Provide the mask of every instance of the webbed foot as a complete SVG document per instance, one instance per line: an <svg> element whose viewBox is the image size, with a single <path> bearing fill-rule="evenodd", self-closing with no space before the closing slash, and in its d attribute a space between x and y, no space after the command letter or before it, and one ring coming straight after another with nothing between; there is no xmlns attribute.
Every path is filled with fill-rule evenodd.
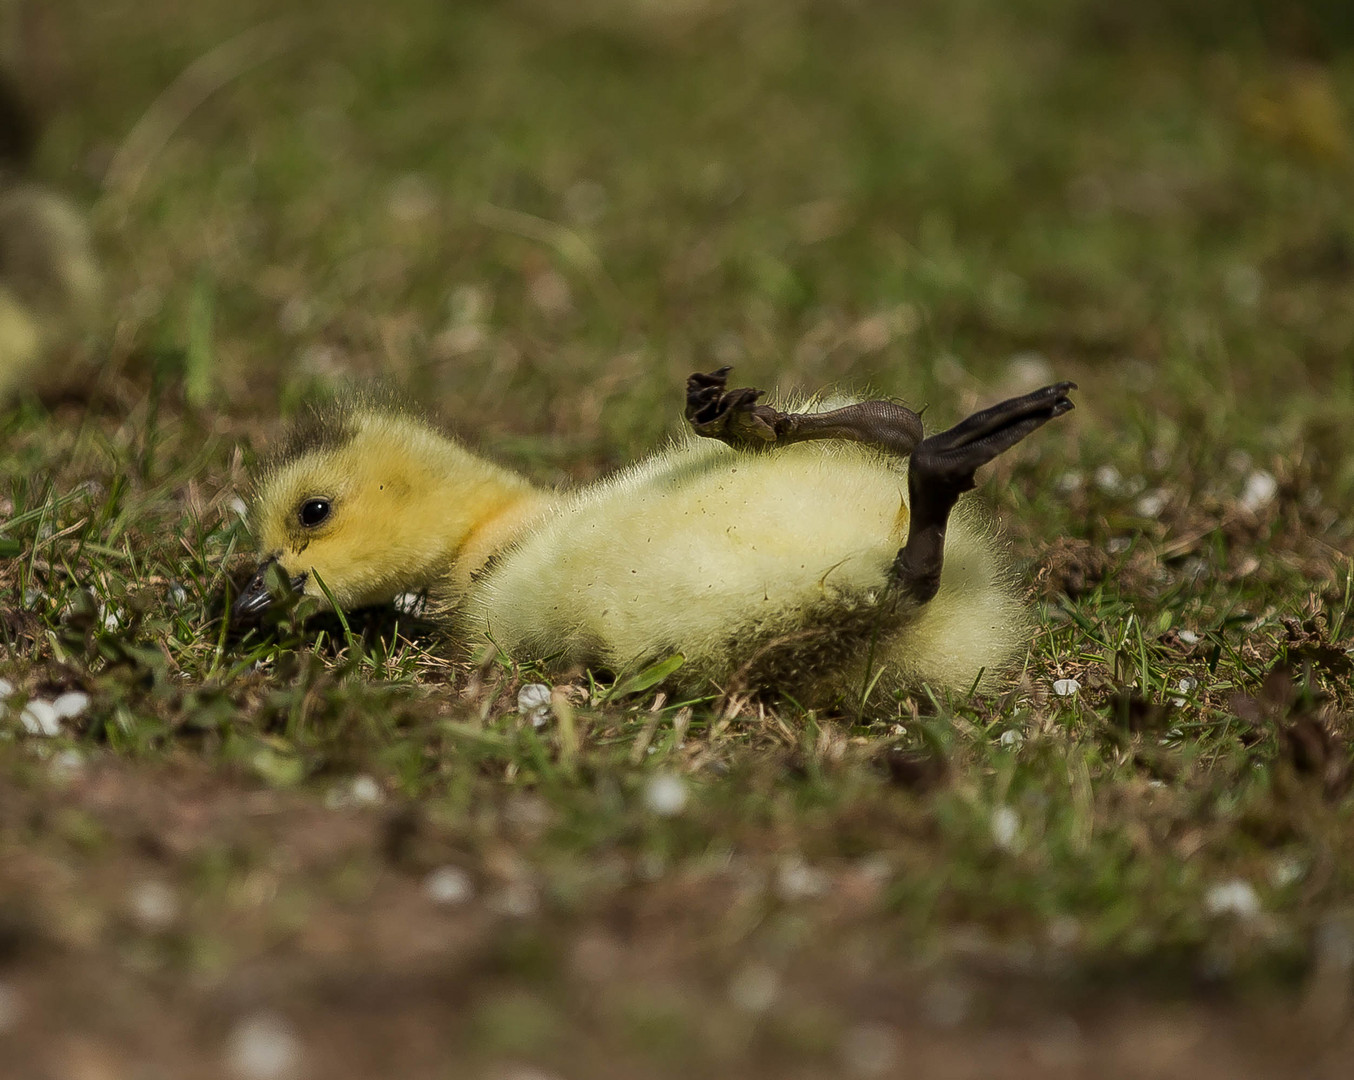
<svg viewBox="0 0 1354 1080"><path fill-rule="evenodd" d="M912 453L909 464L909 508L911 518L908 539L895 560L891 576L916 602L928 602L937 592L943 563L944 533L950 513L960 494L976 486L975 471L1046 423L1075 407L1067 394L1077 385L1064 381L1000 403L972 415L951 428L924 439Z"/></svg>
<svg viewBox="0 0 1354 1080"><path fill-rule="evenodd" d="M709 373L693 373L687 380L685 417L699 436L717 439L737 448L746 449L769 445L777 440L777 426L787 415L769 406L756 404L764 392L750 388L727 389L727 377L732 368L726 366Z"/></svg>
<svg viewBox="0 0 1354 1080"><path fill-rule="evenodd" d="M903 457L913 452L922 436L921 418L909 408L884 400L864 401L826 412L788 413L758 402L764 391L749 388L727 389L728 366L709 373L696 373L688 377L685 416L698 435L718 439L737 449L754 450L813 440L836 439L863 443Z"/></svg>
<svg viewBox="0 0 1354 1080"><path fill-rule="evenodd" d="M974 414L949 429L927 437L913 451L910 464L910 478L923 486L927 495L934 489L960 493L974 488L976 470L1019 442L1045 423L1073 409L1074 405L1066 394L1077 386L1069 381L1042 388L1026 395L1008 400Z"/></svg>

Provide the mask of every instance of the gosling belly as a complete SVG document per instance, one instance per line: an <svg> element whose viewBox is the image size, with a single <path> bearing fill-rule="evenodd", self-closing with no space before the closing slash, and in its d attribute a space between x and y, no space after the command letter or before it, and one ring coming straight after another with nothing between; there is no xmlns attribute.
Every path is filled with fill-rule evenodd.
<svg viewBox="0 0 1354 1080"><path fill-rule="evenodd" d="M985 534L963 519L956 522L940 593L923 608L901 604L887 587L887 574L907 531L905 463L847 444L809 444L765 455L741 454L703 442L681 447L583 492L501 556L476 583L462 611L462 632L470 641L490 639L514 657L624 669L677 652L686 658L677 680L692 688L726 687L731 680L783 681L786 692L845 692L864 679L886 688L919 681L967 690L981 672L994 676L1016 647L1024 626L1020 606L1003 579L1002 563Z"/></svg>

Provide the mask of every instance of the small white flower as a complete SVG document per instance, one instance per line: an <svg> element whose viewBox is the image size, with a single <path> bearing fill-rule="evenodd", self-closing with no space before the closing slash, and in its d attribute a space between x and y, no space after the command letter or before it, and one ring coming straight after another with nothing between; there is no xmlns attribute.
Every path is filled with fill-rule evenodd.
<svg viewBox="0 0 1354 1080"><path fill-rule="evenodd" d="M1233 879L1210 888L1205 898L1205 905L1208 912L1214 915L1231 915L1241 919L1251 919L1259 915L1262 910L1260 899L1252 886L1243 879Z"/></svg>
<svg viewBox="0 0 1354 1080"><path fill-rule="evenodd" d="M1199 643L1200 637L1197 633L1190 630L1179 630L1178 635L1181 642L1188 645L1193 645Z"/></svg>
<svg viewBox="0 0 1354 1080"><path fill-rule="evenodd" d="M68 691L58 696L52 703L56 716L61 719L69 719L79 716L88 706L90 699L88 694L80 691Z"/></svg>
<svg viewBox="0 0 1354 1080"><path fill-rule="evenodd" d="M1275 887L1281 889L1295 884L1306 875L1306 867L1302 860L1290 857L1284 857L1275 861L1270 870L1270 880Z"/></svg>
<svg viewBox="0 0 1354 1080"><path fill-rule="evenodd" d="M187 601L189 597L188 590L180 583L174 582L169 585L168 590L169 599L172 605L176 607L182 607Z"/></svg>
<svg viewBox="0 0 1354 1080"><path fill-rule="evenodd" d="M998 740L1000 745L1007 748L1014 748L1019 746L1023 741L1023 735L1017 730L1013 728L1002 732Z"/></svg>
<svg viewBox="0 0 1354 1080"><path fill-rule="evenodd" d="M1008 806L1003 805L995 808L991 816L990 828L994 844L999 848L1006 851L1013 851L1017 848L1020 820L1015 810Z"/></svg>
<svg viewBox="0 0 1354 1080"><path fill-rule="evenodd" d="M226 1040L225 1059L228 1072L239 1080L288 1080L299 1075L302 1050L301 1044L286 1021L272 1013L261 1012L245 1017L233 1029Z"/></svg>
<svg viewBox="0 0 1354 1080"><path fill-rule="evenodd" d="M1061 697L1069 697L1074 695L1080 690L1080 684L1075 678L1063 678L1054 681L1053 686L1054 693Z"/></svg>
<svg viewBox="0 0 1354 1080"><path fill-rule="evenodd" d="M738 1008L750 1013L763 1013L770 1009L780 995L780 979L776 971L765 964L751 963L736 973L729 985L729 998Z"/></svg>
<svg viewBox="0 0 1354 1080"><path fill-rule="evenodd" d="M340 809L352 807L379 805L383 800L384 794L379 784L371 776L360 774L346 782L336 785L328 791L325 797L325 806L330 809Z"/></svg>
<svg viewBox="0 0 1354 1080"><path fill-rule="evenodd" d="M439 867L428 874L423 883L424 891L434 903L445 906L455 906L466 902L474 896L474 885L470 875L459 867L448 865Z"/></svg>
<svg viewBox="0 0 1354 1080"><path fill-rule="evenodd" d="M528 718L536 728L543 726L550 712L552 692L548 685L540 683L525 684L519 691L517 705L519 713Z"/></svg>
<svg viewBox="0 0 1354 1080"><path fill-rule="evenodd" d="M1182 677L1177 684L1177 690L1182 694L1187 694L1193 691L1198 685L1197 680L1191 677Z"/></svg>
<svg viewBox="0 0 1354 1080"><path fill-rule="evenodd" d="M1097 468L1094 475L1095 484L1102 491L1111 495L1120 493L1125 487L1122 475L1114 465L1106 464Z"/></svg>
<svg viewBox="0 0 1354 1080"><path fill-rule="evenodd" d="M1161 489L1156 489L1143 495L1136 503L1136 511L1140 516L1148 518L1157 518L1169 503L1169 494Z"/></svg>
<svg viewBox="0 0 1354 1080"><path fill-rule="evenodd" d="M375 805L383 802L383 793L377 782L370 776L364 774L354 777L351 783L350 791L353 802L359 805Z"/></svg>
<svg viewBox="0 0 1354 1080"><path fill-rule="evenodd" d="M157 931L167 928L179 914L179 904L177 896L169 886L157 881L144 881L134 887L128 897L128 906L133 916L146 930Z"/></svg>
<svg viewBox="0 0 1354 1080"><path fill-rule="evenodd" d="M50 702L40 699L34 699L25 706L20 715L20 722L28 734L37 736L52 737L59 735L61 730L58 714Z"/></svg>
<svg viewBox="0 0 1354 1080"><path fill-rule="evenodd" d="M777 868L775 883L778 896L788 902L819 897L828 893L831 884L828 875L822 871L809 865L797 856L784 859Z"/></svg>
<svg viewBox="0 0 1354 1080"><path fill-rule="evenodd" d="M687 805L689 796L686 782L682 777L674 773L662 772L651 777L644 790L644 800L649 809L660 816L670 817L681 813Z"/></svg>
<svg viewBox="0 0 1354 1080"><path fill-rule="evenodd" d="M1250 512L1255 513L1267 506L1275 499L1278 489L1278 483L1274 476L1264 470L1256 470L1247 477L1240 500L1241 505Z"/></svg>
<svg viewBox="0 0 1354 1080"><path fill-rule="evenodd" d="M1055 487L1060 494L1069 495L1081 490L1085 481L1083 474L1075 471L1069 471L1062 474L1055 483Z"/></svg>

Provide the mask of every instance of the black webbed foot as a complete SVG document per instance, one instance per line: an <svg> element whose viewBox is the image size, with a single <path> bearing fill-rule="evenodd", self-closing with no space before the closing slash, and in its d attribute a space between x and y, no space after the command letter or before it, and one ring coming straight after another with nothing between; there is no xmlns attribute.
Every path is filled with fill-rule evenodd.
<svg viewBox="0 0 1354 1080"><path fill-rule="evenodd" d="M868 400L826 412L788 413L758 402L763 392L749 388L726 390L729 366L709 373L695 373L688 378L685 416L697 433L743 450L762 449L798 442L835 439L863 443L903 457L913 452L922 436L921 418L909 408L884 400Z"/></svg>
<svg viewBox="0 0 1354 1080"><path fill-rule="evenodd" d="M1008 400L970 416L953 427L924 439L916 448L909 461L909 536L893 565L892 578L916 602L928 602L938 590L943 563L945 531L949 515L960 494L976 486L975 471L1049 421L1075 407L1067 394L1076 384L1063 382Z"/></svg>
<svg viewBox="0 0 1354 1080"><path fill-rule="evenodd" d="M699 436L717 439L737 448L756 448L774 443L777 438L777 425L787 415L769 406L756 404L764 391L749 388L727 389L727 377L732 368L726 366L709 373L693 373L687 380L685 417Z"/></svg>
<svg viewBox="0 0 1354 1080"><path fill-rule="evenodd" d="M1019 442L1048 421L1075 408L1067 392L1076 388L1074 383L1064 382L1042 388L1026 395L1008 400L974 414L949 429L927 437L914 450L910 464L910 475L929 488L953 488L956 494L973 489L976 470Z"/></svg>

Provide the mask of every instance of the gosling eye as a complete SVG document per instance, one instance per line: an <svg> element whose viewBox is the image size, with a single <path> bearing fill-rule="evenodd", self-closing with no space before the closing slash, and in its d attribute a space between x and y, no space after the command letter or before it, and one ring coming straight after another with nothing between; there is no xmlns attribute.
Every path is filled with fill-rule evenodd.
<svg viewBox="0 0 1354 1080"><path fill-rule="evenodd" d="M311 498L301 504L298 515L301 526L308 528L313 528L323 523L331 514L331 501L325 498Z"/></svg>

